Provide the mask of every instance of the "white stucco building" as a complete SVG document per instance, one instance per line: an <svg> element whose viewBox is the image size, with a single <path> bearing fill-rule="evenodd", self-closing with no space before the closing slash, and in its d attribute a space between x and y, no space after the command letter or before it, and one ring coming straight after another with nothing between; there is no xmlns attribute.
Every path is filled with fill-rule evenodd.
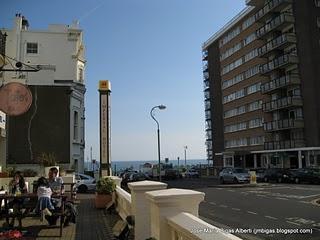
<svg viewBox="0 0 320 240"><path fill-rule="evenodd" d="M29 29L29 22L20 14L16 14L13 29L0 29L3 33L7 33L6 44L7 68L15 67L16 61L22 62L22 69L40 68L39 72L4 72L3 82L20 82L29 86L33 96L33 103L28 112L18 117L7 117L6 135L7 153L6 165L17 165L17 167L26 168L39 166L39 157L45 153L54 155L58 163L67 169L74 169L82 173L84 166L84 134L85 115L84 100L85 88L84 73L86 61L84 55L83 33L76 22L70 25L49 25L48 30L35 30ZM6 148L0 146L1 151Z"/></svg>

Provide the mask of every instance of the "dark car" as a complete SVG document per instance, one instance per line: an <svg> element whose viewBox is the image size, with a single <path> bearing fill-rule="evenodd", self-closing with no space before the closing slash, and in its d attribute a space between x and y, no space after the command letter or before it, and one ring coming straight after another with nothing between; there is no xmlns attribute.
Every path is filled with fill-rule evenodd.
<svg viewBox="0 0 320 240"><path fill-rule="evenodd" d="M275 181L279 183L286 182L290 182L290 174L289 170L281 168L269 168L271 169L266 169L264 177L264 182Z"/></svg>
<svg viewBox="0 0 320 240"><path fill-rule="evenodd" d="M182 176L179 172L178 170L174 169L166 169L164 178L169 180L172 179L182 178Z"/></svg>
<svg viewBox="0 0 320 240"><path fill-rule="evenodd" d="M290 176L290 180L295 183L307 182L308 183L320 184L320 171L319 169L307 168L303 168L301 169L294 169L290 171L291 175Z"/></svg>

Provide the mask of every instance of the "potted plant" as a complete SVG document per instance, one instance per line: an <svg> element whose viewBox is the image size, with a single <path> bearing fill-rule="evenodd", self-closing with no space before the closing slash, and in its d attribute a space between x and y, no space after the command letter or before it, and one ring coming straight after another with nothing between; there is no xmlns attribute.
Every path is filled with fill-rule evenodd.
<svg viewBox="0 0 320 240"><path fill-rule="evenodd" d="M108 177L104 178L102 178L97 181L96 188L95 207L98 208L106 208L107 204L113 200L113 194L116 188L116 185L114 180Z"/></svg>

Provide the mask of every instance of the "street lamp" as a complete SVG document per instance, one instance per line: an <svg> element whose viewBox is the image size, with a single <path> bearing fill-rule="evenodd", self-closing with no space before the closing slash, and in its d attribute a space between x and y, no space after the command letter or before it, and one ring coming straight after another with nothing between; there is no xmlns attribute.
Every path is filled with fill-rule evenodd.
<svg viewBox="0 0 320 240"><path fill-rule="evenodd" d="M188 147L186 146L184 146L184 150L185 164L185 168L187 166L186 161L186 151Z"/></svg>
<svg viewBox="0 0 320 240"><path fill-rule="evenodd" d="M151 117L152 117L157 124L157 132L158 148L158 165L159 177L159 181L161 181L161 173L160 160L161 162L160 153L160 134L159 123L156 119L153 114L153 111L157 108L161 110L167 109L165 108L167 107L163 105L159 105L154 107L153 107L150 112Z"/></svg>

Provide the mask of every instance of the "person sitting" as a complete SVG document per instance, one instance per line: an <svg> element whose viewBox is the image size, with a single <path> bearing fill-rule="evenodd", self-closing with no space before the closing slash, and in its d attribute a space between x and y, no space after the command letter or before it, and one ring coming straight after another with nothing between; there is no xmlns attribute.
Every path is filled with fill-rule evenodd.
<svg viewBox="0 0 320 240"><path fill-rule="evenodd" d="M28 192L27 186L23 177L20 171L16 171L13 178L10 182L9 185L9 193L15 195L20 195ZM29 199L16 198L9 202L9 208L13 209L14 216L15 215L21 212L21 208L22 210L23 204ZM13 216L9 224L9 226L13 227L14 225L15 217Z"/></svg>
<svg viewBox="0 0 320 240"><path fill-rule="evenodd" d="M41 213L41 220L43 221L44 216L48 215L49 216L53 215L52 214L51 211L54 210L54 207L51 201L52 190L51 189L49 186L49 184L48 180L44 177L40 177L38 180L38 185L37 192L38 200L36 208L36 213Z"/></svg>
<svg viewBox="0 0 320 240"><path fill-rule="evenodd" d="M58 170L56 167L52 167L49 171L48 176L49 187L51 188L53 194L60 195L64 194L64 185L63 180L62 178L58 176ZM49 224L50 225L56 225L57 220L59 216L55 215L49 216L50 215L46 215L45 217ZM52 198L51 201L55 209L58 210L61 206L61 199Z"/></svg>

